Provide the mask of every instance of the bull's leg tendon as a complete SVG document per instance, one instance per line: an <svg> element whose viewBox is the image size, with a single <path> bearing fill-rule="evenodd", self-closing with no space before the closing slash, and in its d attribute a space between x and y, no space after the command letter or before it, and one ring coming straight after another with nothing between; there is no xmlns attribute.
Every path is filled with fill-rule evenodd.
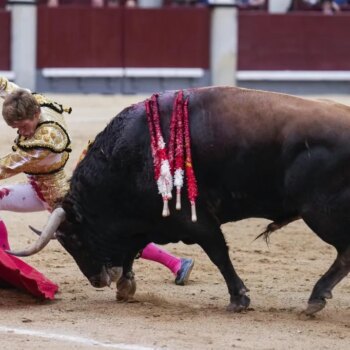
<svg viewBox="0 0 350 350"><path fill-rule="evenodd" d="M307 315L311 315L323 309L326 304L326 299L332 299L332 290L350 271L350 247L349 247L342 252L338 252L338 256L332 265L329 269L319 280L316 284L311 294L310 298L308 302L308 306L305 312Z"/></svg>

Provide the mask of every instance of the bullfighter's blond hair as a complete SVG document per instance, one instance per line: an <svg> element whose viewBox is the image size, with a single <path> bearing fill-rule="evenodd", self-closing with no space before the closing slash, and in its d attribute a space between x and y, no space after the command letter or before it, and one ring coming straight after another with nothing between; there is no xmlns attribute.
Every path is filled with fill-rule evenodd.
<svg viewBox="0 0 350 350"><path fill-rule="evenodd" d="M40 106L38 102L35 98L31 93L24 89L18 89L6 96L3 104L2 113L4 119L7 124L11 126L14 122L29 119L33 119L39 110L40 112Z"/></svg>

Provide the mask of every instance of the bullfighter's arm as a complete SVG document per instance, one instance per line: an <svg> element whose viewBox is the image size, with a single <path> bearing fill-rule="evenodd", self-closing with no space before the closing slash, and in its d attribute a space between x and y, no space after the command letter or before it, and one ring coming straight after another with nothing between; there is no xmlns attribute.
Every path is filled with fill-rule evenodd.
<svg viewBox="0 0 350 350"><path fill-rule="evenodd" d="M63 167L68 159L67 146L70 143L67 135L61 127L55 124L41 124L37 128L33 137L27 139L22 136L18 136L13 147L13 152L0 159L0 179L4 179L15 175L22 172L29 174L48 174Z"/></svg>
<svg viewBox="0 0 350 350"><path fill-rule="evenodd" d="M44 165L45 161L52 152L48 150L42 149L37 149L25 151L18 149L16 151L9 154L0 159L0 179L5 179L20 173L25 172L31 173L32 171L37 169L38 164ZM49 164L46 165L49 166Z"/></svg>
<svg viewBox="0 0 350 350"><path fill-rule="evenodd" d="M12 82L10 82L7 78L3 77L0 77L0 97L3 99L8 95L14 91L20 88L20 87Z"/></svg>

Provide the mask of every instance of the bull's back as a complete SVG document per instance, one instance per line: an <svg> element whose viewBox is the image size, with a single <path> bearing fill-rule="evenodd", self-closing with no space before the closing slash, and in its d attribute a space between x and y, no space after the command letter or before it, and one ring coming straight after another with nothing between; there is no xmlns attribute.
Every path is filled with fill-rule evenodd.
<svg viewBox="0 0 350 350"><path fill-rule="evenodd" d="M200 124L207 128L208 135L207 140L214 141L223 134L225 141L236 141L229 136L241 136L247 142L255 143L264 142L284 142L291 132L299 133L306 137L317 137L317 134L332 130L336 133L345 134L350 133L350 107L345 105L327 100L311 100L289 95L264 91L227 87L214 87L194 90L190 91L191 117L195 118L193 127L202 130Z"/></svg>
<svg viewBox="0 0 350 350"><path fill-rule="evenodd" d="M338 173L339 163L343 163L344 158L350 158L350 107L328 101L316 101L283 94L235 88L205 88L190 91L190 116L193 157L195 168L205 186L219 187L227 189L237 197L251 196L251 201L262 201L257 204L261 207L275 201L283 201L286 195L297 195L306 188L312 190L315 173L320 177Z"/></svg>

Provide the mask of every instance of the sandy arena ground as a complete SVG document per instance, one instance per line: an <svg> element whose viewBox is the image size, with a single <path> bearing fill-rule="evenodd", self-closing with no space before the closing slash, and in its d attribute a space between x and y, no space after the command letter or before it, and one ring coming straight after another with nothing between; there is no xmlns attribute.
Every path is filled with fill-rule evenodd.
<svg viewBox="0 0 350 350"><path fill-rule="evenodd" d="M335 256L335 250L323 242L301 222L296 222L273 234L269 247L263 240L254 241L255 236L261 232L269 221L257 219L251 219L235 223L227 224L222 227L230 247L230 253L236 269L250 290L251 306L247 312L240 314L231 314L225 311L229 298L223 278L201 249L197 246L167 245L167 249L180 256L195 258L195 265L188 285L184 287L174 285L174 278L168 270L159 264L140 259L135 264L137 282L136 303L120 304L115 301L115 288L95 289L87 281L71 258L57 242L53 242L42 252L25 260L59 285L60 289L54 301L41 302L18 290L0 290L0 349L76 349L107 348L140 350L145 349L169 349L173 350L204 349L350 349L350 282L348 276L334 290L334 299L329 301L327 307L314 318L305 320L300 314L306 304L314 283L329 267ZM88 140L103 128L109 120L123 108L134 102L143 100L146 96L49 95L58 101L73 107L73 114L67 117L74 143L74 149L67 169L70 174L80 153ZM48 218L46 212L23 214L1 212L10 232L10 241L13 248L23 247L36 239L27 227L28 223L40 229ZM0 155L8 152L16 133L0 121ZM350 98L339 96L329 96L345 103L350 104ZM1 183L8 183L25 179L20 176Z"/></svg>

